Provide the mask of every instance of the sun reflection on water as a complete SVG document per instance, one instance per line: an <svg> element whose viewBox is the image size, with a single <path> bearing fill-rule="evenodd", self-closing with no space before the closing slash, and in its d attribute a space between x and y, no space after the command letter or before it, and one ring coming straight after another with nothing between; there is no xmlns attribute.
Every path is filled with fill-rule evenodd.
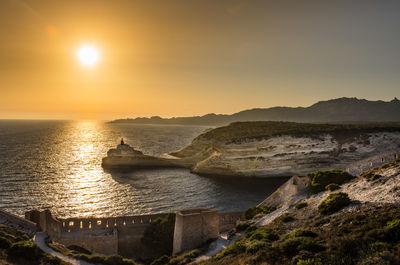
<svg viewBox="0 0 400 265"><path fill-rule="evenodd" d="M105 141L100 133L99 123L95 121L84 121L76 123L76 124L71 137L75 139L79 139L80 145L73 148L71 154L81 166L68 175L68 179L66 183L70 191L68 198L68 204L75 205L80 205L85 216L93 215L93 213L97 212L106 205L111 203L111 201L108 202L104 201L107 196L113 195L115 191L112 189L113 179L102 172L96 164L99 160L99 156L104 155L100 152L103 148L99 145Z"/></svg>

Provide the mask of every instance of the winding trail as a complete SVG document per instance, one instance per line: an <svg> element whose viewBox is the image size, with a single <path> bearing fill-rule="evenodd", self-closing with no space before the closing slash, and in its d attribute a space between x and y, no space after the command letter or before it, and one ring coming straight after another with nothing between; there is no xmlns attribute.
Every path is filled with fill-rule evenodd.
<svg viewBox="0 0 400 265"><path fill-rule="evenodd" d="M210 259L210 258L223 250L227 247L231 245L244 234L240 233L236 233L232 238L228 238L228 233L222 233L218 239L211 243L206 253L196 258L191 264L195 264L206 261L206 260Z"/></svg>
<svg viewBox="0 0 400 265"><path fill-rule="evenodd" d="M94 265L94 264L86 262L87 261L78 260L64 255L52 249L46 244L45 240L47 236L48 235L44 232L37 232L34 237L33 239L34 241L41 250L53 256L55 256L66 262L68 262L74 265Z"/></svg>

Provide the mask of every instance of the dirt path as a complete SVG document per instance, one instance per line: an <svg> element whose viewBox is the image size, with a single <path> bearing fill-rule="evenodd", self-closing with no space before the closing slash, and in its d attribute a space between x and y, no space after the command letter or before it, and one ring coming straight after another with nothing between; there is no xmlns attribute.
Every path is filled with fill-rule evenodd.
<svg viewBox="0 0 400 265"><path fill-rule="evenodd" d="M228 239L228 234L226 233L222 233L219 238L212 243L211 243L207 252L200 256L196 258L194 262L192 262L192 264L196 264L207 260L221 251L232 244L243 235L239 233L234 235L232 238Z"/></svg>
<svg viewBox="0 0 400 265"><path fill-rule="evenodd" d="M52 249L46 244L45 240L47 236L47 234L43 232L37 232L34 237L34 241L38 246L40 249L49 254L53 256L55 256L66 262L68 262L74 265L94 265L85 261L73 259L73 258L63 255L60 253Z"/></svg>

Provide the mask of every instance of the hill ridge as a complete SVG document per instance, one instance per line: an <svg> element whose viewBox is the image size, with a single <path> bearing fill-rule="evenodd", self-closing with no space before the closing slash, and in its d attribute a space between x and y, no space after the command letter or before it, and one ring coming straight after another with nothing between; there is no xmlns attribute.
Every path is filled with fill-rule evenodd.
<svg viewBox="0 0 400 265"><path fill-rule="evenodd" d="M244 121L282 121L303 122L326 123L335 123L386 122L400 122L400 101L396 98L390 101L377 100L373 101L363 99L344 97L320 101L319 101L307 107L293 107L277 106L269 108L256 108L244 110L231 114L221 114L209 113L202 116L179 117L163 118L159 116L155 116L148 118L144 117L121 119L114 120L110 123L158 124L193 125L200 125L217 126L226 125L233 122Z"/></svg>

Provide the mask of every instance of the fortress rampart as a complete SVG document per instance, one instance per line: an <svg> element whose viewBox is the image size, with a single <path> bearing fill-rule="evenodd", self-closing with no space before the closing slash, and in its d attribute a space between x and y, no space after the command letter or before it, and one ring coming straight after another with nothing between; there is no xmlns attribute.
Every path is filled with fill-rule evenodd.
<svg viewBox="0 0 400 265"><path fill-rule="evenodd" d="M49 210L45 210L41 212L37 211L27 212L25 217L33 224L37 224L38 229L47 233L52 240L68 246L74 245L82 247L94 253L98 253L108 255L115 254L119 254L126 257L131 257L135 253L140 253L143 248L141 240L147 227L157 218L166 216L166 214L159 214L113 217L103 217L99 218L95 217L79 218L54 218ZM194 209L177 212L174 235L174 254L198 246L210 239L218 238L220 232L228 231L234 227L241 216L241 212L225 213L219 213L215 210L205 209ZM181 239L175 243L175 237ZM188 217L191 214L193 218ZM175 244L179 244L176 248Z"/></svg>
<svg viewBox="0 0 400 265"><path fill-rule="evenodd" d="M154 220L157 218L166 216L166 214L155 214L151 215L127 216L118 217L114 217L98 218L94 217L84 218L56 218L61 224L61 232L67 233L85 230L106 229L111 228L115 228L119 229L132 227L136 227L150 224Z"/></svg>
<svg viewBox="0 0 400 265"><path fill-rule="evenodd" d="M351 164L346 168L346 171L353 175L357 175L361 173L374 168L390 162L398 161L399 160L400 152L400 148L397 148L372 156Z"/></svg>
<svg viewBox="0 0 400 265"><path fill-rule="evenodd" d="M216 239L219 235L220 230L219 223L219 215L216 210L204 209L190 209L192 210L177 211L176 216L174 237L173 248L173 254L179 253L188 250L195 248L200 245L211 239Z"/></svg>
<svg viewBox="0 0 400 265"><path fill-rule="evenodd" d="M16 215L0 209L0 223L8 224L20 229L23 230L29 234L34 234L37 230L37 228L36 223L20 217Z"/></svg>

